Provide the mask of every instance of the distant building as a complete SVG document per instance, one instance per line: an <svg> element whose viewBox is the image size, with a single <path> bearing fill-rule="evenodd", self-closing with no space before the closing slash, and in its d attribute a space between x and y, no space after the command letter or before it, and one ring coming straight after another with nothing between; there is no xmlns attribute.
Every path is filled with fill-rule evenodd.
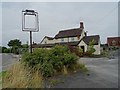
<svg viewBox="0 0 120 90"><path fill-rule="evenodd" d="M54 36L56 37L51 37L45 36L41 42L42 43L36 44L38 45L33 45L33 48L50 48L56 45L57 44L64 45L68 44L72 46L77 46L82 48L84 53L85 52L88 50L88 46L91 41L93 40L95 41L94 46L94 47L96 51L95 50L94 54L99 55L100 53L100 36L98 35L87 36L87 32L84 31L84 27L83 22L80 22L80 26L79 28L75 28L66 30L59 31L59 33Z"/></svg>
<svg viewBox="0 0 120 90"><path fill-rule="evenodd" d="M120 48L120 37L108 37L107 40L107 42L109 49L116 48L114 47L119 48Z"/></svg>

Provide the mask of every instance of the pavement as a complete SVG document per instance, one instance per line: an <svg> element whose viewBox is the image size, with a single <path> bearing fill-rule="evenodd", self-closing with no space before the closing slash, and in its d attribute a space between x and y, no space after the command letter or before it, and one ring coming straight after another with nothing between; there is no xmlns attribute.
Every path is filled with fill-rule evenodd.
<svg viewBox="0 0 120 90"><path fill-rule="evenodd" d="M88 68L89 72L89 74L84 74L80 72L74 73L76 74L69 75L65 77L59 77L58 76L59 80L64 80L64 83L58 83L54 86L52 87L55 88L118 88L118 54L115 53L113 56L115 57L113 58L86 58L80 58L79 62L81 63L85 63Z"/></svg>

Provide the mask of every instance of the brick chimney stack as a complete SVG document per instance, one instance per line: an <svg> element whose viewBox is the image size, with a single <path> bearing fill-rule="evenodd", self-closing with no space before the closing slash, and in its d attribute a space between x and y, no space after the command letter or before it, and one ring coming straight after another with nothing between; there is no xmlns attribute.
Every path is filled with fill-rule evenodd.
<svg viewBox="0 0 120 90"><path fill-rule="evenodd" d="M83 22L80 22L80 28L83 29L84 29L84 27Z"/></svg>

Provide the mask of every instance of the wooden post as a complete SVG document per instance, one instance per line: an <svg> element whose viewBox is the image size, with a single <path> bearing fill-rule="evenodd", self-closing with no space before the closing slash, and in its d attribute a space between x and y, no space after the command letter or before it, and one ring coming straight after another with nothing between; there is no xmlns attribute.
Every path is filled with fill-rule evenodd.
<svg viewBox="0 0 120 90"><path fill-rule="evenodd" d="M30 31L30 53L32 53L32 31Z"/></svg>

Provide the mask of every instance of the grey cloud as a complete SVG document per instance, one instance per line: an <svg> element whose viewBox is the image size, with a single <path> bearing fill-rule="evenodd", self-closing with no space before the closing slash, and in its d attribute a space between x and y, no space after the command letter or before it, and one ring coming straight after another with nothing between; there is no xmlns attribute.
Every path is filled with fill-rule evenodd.
<svg viewBox="0 0 120 90"><path fill-rule="evenodd" d="M16 38L20 38L23 42L25 42L29 40L29 33L25 32L27 33L21 31L21 12L22 10L27 8L30 9L35 9L39 14L39 19L40 31L36 33L33 33L33 39L34 41L39 43L42 39L43 37L47 35L49 36L53 36L61 30L70 28L74 28L79 27L79 22L84 20L85 30L87 30L89 35L94 34L98 34L102 37L101 38L102 43L106 43L106 38L109 36L116 36L117 34L117 18L118 20L117 11L117 3L97 3L93 2L89 3L77 3L79 2L73 3L70 2L66 3L57 3L53 2L47 3L33 3L35 2L27 3L23 3L17 2L19 3L14 3L10 2L12 3L4 3L2 8L3 10L2 14L3 16L3 22L2 20L3 27L2 32L3 30L3 41L4 45L6 44L8 40Z"/></svg>

